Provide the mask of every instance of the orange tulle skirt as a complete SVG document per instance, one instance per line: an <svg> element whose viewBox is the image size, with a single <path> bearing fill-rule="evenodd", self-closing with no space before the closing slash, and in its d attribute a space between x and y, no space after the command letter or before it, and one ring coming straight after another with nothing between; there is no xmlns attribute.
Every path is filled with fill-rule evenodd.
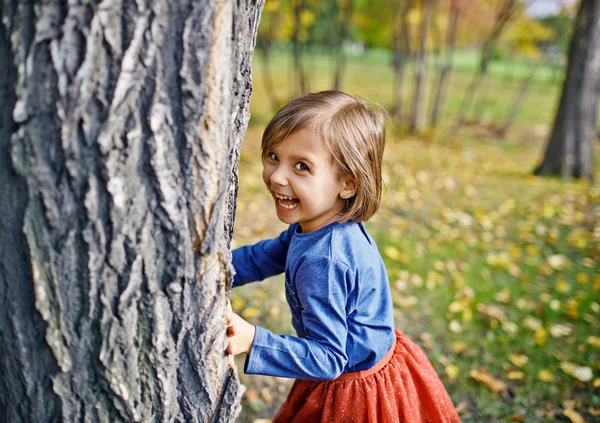
<svg viewBox="0 0 600 423"><path fill-rule="evenodd" d="M332 381L317 381L295 380L287 399L274 419L273 423L295 422L300 423L324 422L331 423L359 423L368 422L387 423L398 422L415 423L426 422L437 423L460 422L460 419L447 392L428 359L419 347L403 335L400 331L396 329L396 341L388 353L376 366L366 371L344 374Z"/></svg>

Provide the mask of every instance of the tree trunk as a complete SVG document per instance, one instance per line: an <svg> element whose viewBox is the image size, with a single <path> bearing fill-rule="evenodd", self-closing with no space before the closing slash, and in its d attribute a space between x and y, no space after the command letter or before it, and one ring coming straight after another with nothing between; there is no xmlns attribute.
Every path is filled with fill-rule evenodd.
<svg viewBox="0 0 600 423"><path fill-rule="evenodd" d="M593 150L596 137L596 128L598 97L600 93L600 0L582 0L577 15L569 53L568 65L558 109L542 163L533 172L537 175L560 175L567 177L594 179Z"/></svg>
<svg viewBox="0 0 600 423"><path fill-rule="evenodd" d="M306 76L304 69L303 56L303 44L300 38L301 27L302 25L301 18L301 14L303 6L303 0L293 0L294 26L292 37L293 49L293 60L294 64L293 71L295 76L296 92L299 95L306 94L308 89L307 85Z"/></svg>
<svg viewBox="0 0 600 423"><path fill-rule="evenodd" d="M278 97L275 91L273 79L271 74L270 61L271 46L266 46L259 50L260 54L261 52L262 64L261 62L262 77L265 88L265 92L270 101L272 109L276 112L281 106L281 102Z"/></svg>
<svg viewBox="0 0 600 423"><path fill-rule="evenodd" d="M445 59L439 70L438 82L433 103L433 107L431 117L431 125L434 129L438 124L442 116L446 95L451 74L453 61L453 56L456 43L456 38L460 13L460 9L457 5L455 0L451 5L449 22L447 34L447 50L445 54Z"/></svg>
<svg viewBox="0 0 600 423"><path fill-rule="evenodd" d="M404 79L406 63L410 55L410 37L408 21L408 13L412 5L412 1L407 1L402 4L395 2L394 14L393 57L394 75L394 120L398 123L402 123L404 116L404 108L405 90Z"/></svg>
<svg viewBox="0 0 600 423"><path fill-rule="evenodd" d="M234 217L239 151L249 116L248 106L251 87L250 62L263 0L157 1L150 2L125 0L98 4L86 2L36 2L7 0L0 3L0 198L0 422L226 422L234 420L240 409L241 385L226 363L225 298L231 282L230 245Z"/></svg>
<svg viewBox="0 0 600 423"><path fill-rule="evenodd" d="M346 62L345 58L344 45L348 40L349 36L349 29L353 12L353 0L342 0L341 11L338 15L338 32L336 40L337 42L334 48L334 57L335 61L334 66L333 89L336 90L340 90L341 88L342 79L345 69Z"/></svg>
<svg viewBox="0 0 600 423"><path fill-rule="evenodd" d="M428 69L426 46L431 19L432 7L432 0L423 0L421 7L421 23L419 35L419 49L415 57L415 81L410 128L410 132L419 132L425 127L426 121L426 111L427 67Z"/></svg>
<svg viewBox="0 0 600 423"><path fill-rule="evenodd" d="M467 88L459 109L457 122L452 131L453 135L457 135L467 121L467 117L477 92L487 73L489 62L491 60L494 49L499 39L507 24L515 14L518 9L519 3L517 0L504 0L501 4L495 20L494 27L490 35L483 44L480 63L477 71Z"/></svg>
<svg viewBox="0 0 600 423"><path fill-rule="evenodd" d="M509 129L512 125L518 113L521 104L529 88L538 69L542 63L542 58L533 65L527 77L523 81L519 90L515 98L502 126L498 129L497 134L499 137L504 138Z"/></svg>

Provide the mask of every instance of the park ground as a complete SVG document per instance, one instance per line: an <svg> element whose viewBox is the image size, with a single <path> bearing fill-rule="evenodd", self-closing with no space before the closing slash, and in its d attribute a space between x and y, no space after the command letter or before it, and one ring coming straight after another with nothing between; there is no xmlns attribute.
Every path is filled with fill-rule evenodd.
<svg viewBox="0 0 600 423"><path fill-rule="evenodd" d="M418 137L403 135L400 127L389 124L384 173L386 188L379 213L366 224L378 244L388 270L398 326L424 349L446 386L464 422L600 422L600 186L588 182L532 177L532 170L539 161L549 134L562 76L549 68L540 67L512 128L502 140L493 131L502 122L522 79L528 74L528 64L507 61L494 63L476 104L477 123L471 123L456 137L447 136L459 103L476 64L474 56L464 52L458 56L448 98L446 118L441 128ZM260 137L273 112L264 93L259 65L255 60L251 121L242 149L239 169L240 185L233 246L239 246L278 235L286 226L278 221L261 178ZM293 333L281 279L277 277L232 291L233 309L251 322L279 333ZM349 59L343 90L391 108L392 74L385 51ZM286 379L240 374L246 388L239 422L269 422L286 396L292 381ZM329 88L330 62L316 53L310 60L313 90ZM271 66L279 88L288 86L289 55L277 54ZM243 359L238 356L238 366L243 370ZM596 147L596 164L600 158Z"/></svg>

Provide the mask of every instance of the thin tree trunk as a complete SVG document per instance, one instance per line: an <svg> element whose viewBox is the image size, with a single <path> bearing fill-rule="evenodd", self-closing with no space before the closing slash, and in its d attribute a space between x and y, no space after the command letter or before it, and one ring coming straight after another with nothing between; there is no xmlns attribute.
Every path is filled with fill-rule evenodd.
<svg viewBox="0 0 600 423"><path fill-rule="evenodd" d="M445 54L445 60L440 68L438 82L433 103L433 107L431 117L431 125L434 129L438 124L442 116L449 82L453 64L453 56L456 44L456 38L460 14L460 10L456 4L456 1L453 1L451 6L448 30L447 33L447 50Z"/></svg>
<svg viewBox="0 0 600 423"><path fill-rule="evenodd" d="M527 77L523 81L519 90L513 102L510 110L501 128L497 132L498 136L503 138L506 134L513 123L518 113L521 104L532 82L534 77L542 62L542 60L538 60L532 67Z"/></svg>
<svg viewBox="0 0 600 423"><path fill-rule="evenodd" d="M593 151L596 138L597 105L600 92L600 0L582 0L575 22L575 28L570 48L566 75L560 100L552 131L541 163L533 172L537 175L560 175L567 177L594 179Z"/></svg>
<svg viewBox="0 0 600 423"><path fill-rule="evenodd" d="M431 21L432 5L432 0L423 0L421 7L421 23L419 35L419 49L415 57L415 81L411 115L410 132L420 132L426 126L426 113L427 67L428 69L426 46Z"/></svg>
<svg viewBox="0 0 600 423"><path fill-rule="evenodd" d="M239 151L249 116L250 66L262 1L118 1L97 6L81 2L31 2L8 0L0 3L0 208L0 422L231 422L239 414L242 389L236 375L229 370L225 354L225 303L232 276L230 245L234 215Z"/></svg>
<svg viewBox="0 0 600 423"><path fill-rule="evenodd" d="M484 43L482 50L480 64L478 69L472 80L467 88L459 109L457 122L452 132L455 136L458 134L466 122L468 115L477 92L487 73L489 62L491 59L493 51L506 25L512 18L517 10L518 4L517 0L504 0L499 11L492 31L489 37Z"/></svg>
<svg viewBox="0 0 600 423"><path fill-rule="evenodd" d="M343 76L345 70L346 60L344 49L344 45L348 41L349 35L349 29L352 18L353 10L353 0L342 0L342 6L340 15L338 28L339 28L338 42L334 49L335 59L333 90L340 90Z"/></svg>
<svg viewBox="0 0 600 423"><path fill-rule="evenodd" d="M303 0L294 0L293 6L294 18L294 29L292 34L294 71L297 94L301 95L307 93L307 88L306 75L304 70L303 55L303 44L300 39L301 23L301 13L303 5Z"/></svg>
<svg viewBox="0 0 600 423"><path fill-rule="evenodd" d="M394 60L393 64L394 68L394 120L398 123L402 123L404 119L404 100L406 96L404 83L406 63L410 55L410 36L408 22L408 13L411 7L412 1L407 1L402 4L396 4L394 23L394 31L393 46Z"/></svg>
<svg viewBox="0 0 600 423"><path fill-rule="evenodd" d="M281 103L275 91L272 77L270 67L270 46L258 50L261 54L262 61L261 65L262 75L263 82L265 86L265 92L271 104L272 110L277 111L281 107Z"/></svg>

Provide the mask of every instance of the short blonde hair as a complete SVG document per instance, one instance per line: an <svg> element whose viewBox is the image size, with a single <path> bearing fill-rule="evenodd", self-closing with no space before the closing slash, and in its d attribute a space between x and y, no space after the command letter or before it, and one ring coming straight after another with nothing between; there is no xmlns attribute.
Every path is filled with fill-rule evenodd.
<svg viewBox="0 0 600 423"><path fill-rule="evenodd" d="M279 110L267 126L262 137L262 158L264 163L268 154L290 135L305 128L318 134L333 156L333 164L339 176L349 175L356 185L357 193L347 201L346 206L341 213L339 221L350 221L363 222L373 216L379 207L383 187L382 174L382 163L385 140L385 114L369 107L366 101L338 91L321 91L296 98Z"/></svg>

